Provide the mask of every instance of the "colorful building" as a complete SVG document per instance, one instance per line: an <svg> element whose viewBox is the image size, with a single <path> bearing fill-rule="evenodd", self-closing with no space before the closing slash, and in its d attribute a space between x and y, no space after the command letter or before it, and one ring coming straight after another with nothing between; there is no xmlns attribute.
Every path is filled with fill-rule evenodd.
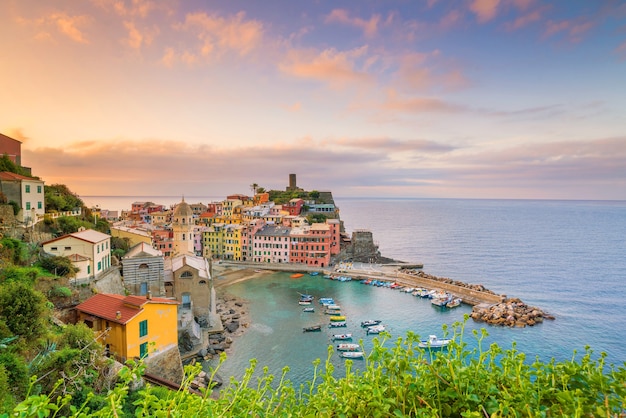
<svg viewBox="0 0 626 418"><path fill-rule="evenodd" d="M178 346L177 313L178 302L170 299L146 297L117 295L103 293L94 296L76 307L79 319L93 329L97 340L103 344L110 355L123 362L129 359L149 357Z"/></svg>
<svg viewBox="0 0 626 418"><path fill-rule="evenodd" d="M80 269L76 276L76 279L86 279L96 277L111 266L111 253L110 240L111 236L91 229L84 229L75 233L65 235L42 243L43 251L48 254L55 256L64 256L81 260L80 264L75 265ZM86 264L84 261L85 258L89 260Z"/></svg>

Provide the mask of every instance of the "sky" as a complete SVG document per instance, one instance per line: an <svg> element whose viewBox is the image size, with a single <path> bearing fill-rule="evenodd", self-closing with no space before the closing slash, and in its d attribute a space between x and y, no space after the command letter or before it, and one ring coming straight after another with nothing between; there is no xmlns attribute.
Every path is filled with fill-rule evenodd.
<svg viewBox="0 0 626 418"><path fill-rule="evenodd" d="M81 196L227 195L236 193L251 194L254 183L267 189L285 189L291 173L297 175L298 186L308 190L330 190L339 197L559 199L626 200L626 2L606 0L348 0L344 1L138 0L3 0L0 4L0 133L22 141L22 163L48 184L64 184Z"/></svg>

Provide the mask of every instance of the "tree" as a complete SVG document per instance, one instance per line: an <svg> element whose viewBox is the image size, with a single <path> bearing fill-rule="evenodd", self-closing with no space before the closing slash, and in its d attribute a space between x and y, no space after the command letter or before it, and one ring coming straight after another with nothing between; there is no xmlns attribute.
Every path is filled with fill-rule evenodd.
<svg viewBox="0 0 626 418"><path fill-rule="evenodd" d="M46 209L50 211L56 210L57 211L70 211L78 208L82 208L84 205L83 201L75 194L69 190L67 186L60 184L49 185L44 185L44 196Z"/></svg>
<svg viewBox="0 0 626 418"><path fill-rule="evenodd" d="M19 336L29 341L33 341L45 333L45 319L47 318L48 310L45 297L42 293L35 290L29 285L19 281L11 281L3 284L0 288L0 320L4 321L11 334Z"/></svg>
<svg viewBox="0 0 626 418"><path fill-rule="evenodd" d="M42 268L55 275L61 277L75 277L79 270L71 261L68 257L62 256L44 256L39 259L39 264Z"/></svg>
<svg viewBox="0 0 626 418"><path fill-rule="evenodd" d="M251 190L253 191L253 195L256 195L257 191L257 190L259 186L257 183L254 183L250 185Z"/></svg>
<svg viewBox="0 0 626 418"><path fill-rule="evenodd" d="M320 192L316 190L311 190L313 191L309 192L309 197L316 200L317 199L320 197Z"/></svg>

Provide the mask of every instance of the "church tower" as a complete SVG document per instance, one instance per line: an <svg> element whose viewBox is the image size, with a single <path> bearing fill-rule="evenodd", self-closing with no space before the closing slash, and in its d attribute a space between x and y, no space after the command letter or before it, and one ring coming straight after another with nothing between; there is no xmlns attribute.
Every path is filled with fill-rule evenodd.
<svg viewBox="0 0 626 418"><path fill-rule="evenodd" d="M173 256L186 254L191 255L195 255L194 248L194 239L193 232L194 228L193 213L191 207L183 200L175 207L172 219L173 243Z"/></svg>

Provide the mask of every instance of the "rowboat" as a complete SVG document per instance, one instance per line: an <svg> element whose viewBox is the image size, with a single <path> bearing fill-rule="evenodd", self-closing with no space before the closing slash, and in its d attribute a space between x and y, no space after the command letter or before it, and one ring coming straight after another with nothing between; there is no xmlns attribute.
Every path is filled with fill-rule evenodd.
<svg viewBox="0 0 626 418"><path fill-rule="evenodd" d="M429 335L429 336L428 340L423 340L417 345L421 348L432 348L430 349L444 348L448 346L451 342L453 340L449 339L440 339L435 335Z"/></svg>
<svg viewBox="0 0 626 418"><path fill-rule="evenodd" d="M381 332L385 331L385 326L383 325L375 325L367 328L366 333L367 334L378 334Z"/></svg>
<svg viewBox="0 0 626 418"><path fill-rule="evenodd" d="M305 327L303 328L303 332L314 332L321 331L321 325L315 325L313 326Z"/></svg>
<svg viewBox="0 0 626 418"><path fill-rule="evenodd" d="M352 335L351 333L348 333L344 334L334 334L332 338L332 340L350 340L352 339Z"/></svg>
<svg viewBox="0 0 626 418"><path fill-rule="evenodd" d="M339 353L340 357L354 359L361 359L364 357L364 353L359 351L347 351L345 352L341 352Z"/></svg>
<svg viewBox="0 0 626 418"><path fill-rule="evenodd" d="M337 351L357 351L360 347L360 345L355 343L341 343L336 346Z"/></svg>
<svg viewBox="0 0 626 418"><path fill-rule="evenodd" d="M304 276L304 274L300 273L295 273L290 276L292 278L300 278Z"/></svg>

